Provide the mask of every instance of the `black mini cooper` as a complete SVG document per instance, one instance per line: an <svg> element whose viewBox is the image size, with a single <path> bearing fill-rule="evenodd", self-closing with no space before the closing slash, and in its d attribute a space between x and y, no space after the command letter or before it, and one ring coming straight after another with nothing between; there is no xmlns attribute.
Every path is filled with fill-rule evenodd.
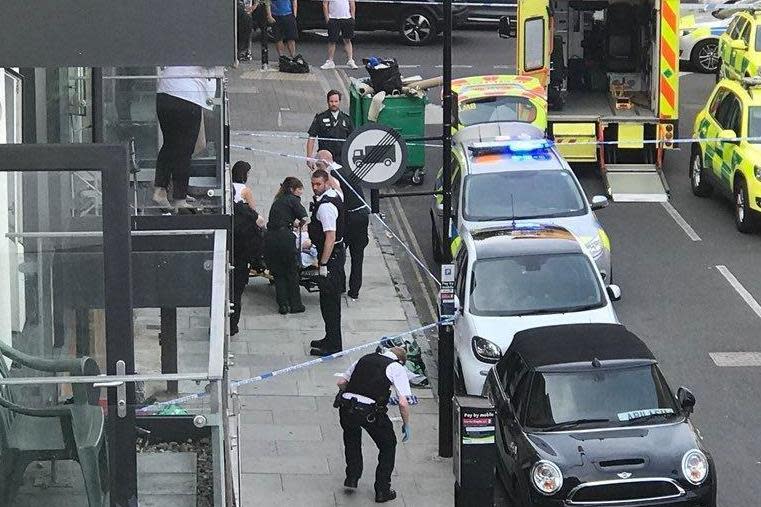
<svg viewBox="0 0 761 507"><path fill-rule="evenodd" d="M695 403L693 393L681 387L675 397L666 382L652 353L642 341L623 326L607 324L581 324L536 328L517 333L506 353L488 374L484 392L496 408L497 473L507 492L511 507L611 506L655 506L716 507L716 474L713 461L689 419Z"/></svg>

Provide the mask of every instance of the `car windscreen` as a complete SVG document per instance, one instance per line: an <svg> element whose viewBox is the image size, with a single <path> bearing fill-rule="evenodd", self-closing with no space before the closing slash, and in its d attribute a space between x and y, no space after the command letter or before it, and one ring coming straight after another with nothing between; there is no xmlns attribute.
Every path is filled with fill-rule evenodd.
<svg viewBox="0 0 761 507"><path fill-rule="evenodd" d="M474 315L487 316L510 316L560 313L586 310L603 306L606 302L594 267L584 254L546 254L482 259L475 262L471 279L469 312ZM511 241L522 241L520 238Z"/></svg>
<svg viewBox="0 0 761 507"><path fill-rule="evenodd" d="M604 427L649 424L671 419L679 414L674 398L656 365L639 365L641 366L610 368L592 368L583 371L565 372L537 372L533 379L526 410L525 421L527 427L538 429L551 429L555 426L565 426L564 430L583 425L582 421L589 421L588 426Z"/></svg>
<svg viewBox="0 0 761 507"><path fill-rule="evenodd" d="M493 97L482 97L469 100L464 100L459 103L459 122L465 126L482 123L505 121L516 121L530 123L537 118L537 110L528 98L511 96L495 96Z"/></svg>
<svg viewBox="0 0 761 507"><path fill-rule="evenodd" d="M494 173L472 174L465 177L464 189L463 215L466 220L477 221L486 221L562 217L583 215L586 211L585 198L570 172L564 170L510 171Z"/></svg>
<svg viewBox="0 0 761 507"><path fill-rule="evenodd" d="M761 144L761 106L750 106L748 109L748 131L749 143L757 144ZM760 34L761 30L759 30Z"/></svg>

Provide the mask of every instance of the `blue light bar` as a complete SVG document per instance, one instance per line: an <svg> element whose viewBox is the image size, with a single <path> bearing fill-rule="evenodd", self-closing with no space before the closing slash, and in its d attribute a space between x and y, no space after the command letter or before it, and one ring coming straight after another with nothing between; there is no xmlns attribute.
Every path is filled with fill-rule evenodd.
<svg viewBox="0 0 761 507"><path fill-rule="evenodd" d="M546 139L512 139L508 140L500 140L475 143L468 148L474 156L492 154L512 154L523 155L542 154L552 147L552 142Z"/></svg>

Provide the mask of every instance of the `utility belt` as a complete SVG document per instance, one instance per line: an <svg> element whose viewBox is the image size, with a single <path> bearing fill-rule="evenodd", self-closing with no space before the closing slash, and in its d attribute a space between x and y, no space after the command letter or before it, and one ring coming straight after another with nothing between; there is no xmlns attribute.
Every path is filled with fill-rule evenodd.
<svg viewBox="0 0 761 507"><path fill-rule="evenodd" d="M376 402L370 405L360 402L355 398L347 399L343 397L343 392L339 392L335 398L333 406L340 409L346 409L348 415L363 418L369 423L375 422L377 416L387 413L387 406L380 407Z"/></svg>

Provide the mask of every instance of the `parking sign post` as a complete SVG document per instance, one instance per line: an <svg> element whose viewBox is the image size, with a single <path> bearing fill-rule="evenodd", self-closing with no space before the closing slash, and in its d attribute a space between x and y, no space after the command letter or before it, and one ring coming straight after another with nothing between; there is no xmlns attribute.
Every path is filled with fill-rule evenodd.
<svg viewBox="0 0 761 507"><path fill-rule="evenodd" d="M453 407L454 381L453 326L449 324L438 324L438 362L439 366L438 377L439 421L439 457L452 457L453 449ZM452 318L455 312L454 265L444 264L441 268L441 288L439 294L439 312L441 320Z"/></svg>

